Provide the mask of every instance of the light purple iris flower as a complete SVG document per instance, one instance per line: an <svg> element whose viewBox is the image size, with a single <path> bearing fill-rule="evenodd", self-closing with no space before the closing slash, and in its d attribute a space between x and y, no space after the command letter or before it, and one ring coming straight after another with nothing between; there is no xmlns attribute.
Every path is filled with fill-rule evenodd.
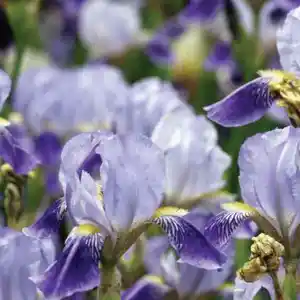
<svg viewBox="0 0 300 300"><path fill-rule="evenodd" d="M270 92L269 87L269 81L276 80L276 76L263 75L263 76L250 81L233 92L220 101L204 108L207 112L208 118L222 126L229 127L243 126L256 121L263 117L268 110L277 100ZM280 61L282 66L285 71L291 72L298 76L300 63L298 54L299 46L299 39L297 33L297 28L300 27L300 9L297 8L289 12L282 28L278 31L277 40L277 46L280 57Z"/></svg>
<svg viewBox="0 0 300 300"><path fill-rule="evenodd" d="M219 270L207 270L184 263L178 263L175 253L169 247L167 239L162 236L156 236L147 241L145 245L145 249L144 262L146 269L149 274L140 279L122 295L122 300L137 300L144 296L148 300L163 300L167 293L174 293L173 299L185 299L191 297L196 297L205 296L206 293L215 292L219 289L219 293L223 293L220 288L232 273L234 261L233 247L227 247L226 252L228 256L227 263ZM207 211L198 211L189 216L190 221L196 217L197 229L204 230L204 224L214 215Z"/></svg>
<svg viewBox="0 0 300 300"><path fill-rule="evenodd" d="M155 224L159 226L166 232L170 244L176 251L182 261L189 264L209 269L215 269L220 267L226 259L226 255L210 245L200 231L187 219L185 213L177 215L168 211L155 215L162 202L164 189L164 159L163 152L145 136L131 134L119 135L102 132L96 132L77 135L66 143L62 153L62 162L60 174L61 181L65 194L65 201L59 200L34 224L25 230L26 233L42 237L51 233L59 226L59 221L66 209L74 222L74 228L67 239L64 250L53 265L43 274L34 280L38 287L44 294L46 298L55 297L59 299L77 292L89 290L99 285L100 281L100 272L98 265L101 260L101 252L105 239L110 237L115 244L119 237L123 237L134 229L146 224ZM96 156L100 157L101 161L99 170L92 175L86 171L86 161ZM52 223L56 218L56 226Z"/></svg>
<svg viewBox="0 0 300 300"><path fill-rule="evenodd" d="M261 230L274 237L278 241L282 242L286 249L291 249L295 238L294 234L299 224L299 214L300 208L297 196L299 186L298 182L300 177L299 166L299 142L300 130L292 127L287 127L283 129L278 129L248 138L241 148L238 162L240 170L240 174L239 178L241 190L241 196L247 206L236 203L210 220L206 226L204 233L215 246L225 245L231 238L236 229L246 220L260 216L263 220L259 225Z"/></svg>

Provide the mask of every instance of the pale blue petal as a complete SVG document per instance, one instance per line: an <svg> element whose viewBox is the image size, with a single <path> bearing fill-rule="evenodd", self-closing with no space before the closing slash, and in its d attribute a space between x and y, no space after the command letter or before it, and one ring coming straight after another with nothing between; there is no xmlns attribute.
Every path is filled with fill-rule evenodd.
<svg viewBox="0 0 300 300"><path fill-rule="evenodd" d="M263 134L259 134L247 139L241 148L239 157L240 177L240 182L242 198L246 203L255 208L273 224L278 230L280 227L279 222L284 222L285 227L291 222L298 208L297 200L298 190L299 167L298 162L299 153L298 148L300 131L291 127L287 127L283 129L277 129Z"/></svg>
<svg viewBox="0 0 300 300"><path fill-rule="evenodd" d="M280 57L280 61L282 66L284 70L295 73L299 75L300 73L300 53L299 55L300 47L300 38L298 33L298 29L300 24L300 8L298 7L290 12L287 16L283 26L278 30L277 37L277 47Z"/></svg>
<svg viewBox="0 0 300 300"><path fill-rule="evenodd" d="M114 136L102 142L97 149L103 161L101 168L101 179L103 188L105 212L113 227L117 230L125 230L131 227L135 223L139 223L151 218L161 203L164 189L164 159L163 154L157 146L153 144L150 140L143 136L129 134L127 135Z"/></svg>

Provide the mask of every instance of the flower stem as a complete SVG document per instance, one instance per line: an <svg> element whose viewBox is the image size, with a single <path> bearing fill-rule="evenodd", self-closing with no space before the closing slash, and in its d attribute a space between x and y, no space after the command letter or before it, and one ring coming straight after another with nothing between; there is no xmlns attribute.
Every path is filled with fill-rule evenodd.
<svg viewBox="0 0 300 300"><path fill-rule="evenodd" d="M118 270L115 266L104 266L101 270L101 285L99 288L98 292L97 299L106 300L120 300L121 298L121 276Z"/></svg>
<svg viewBox="0 0 300 300"><path fill-rule="evenodd" d="M284 298L281 299L288 300L296 300L297 298L297 293L296 280L294 274L292 273L287 272L284 281L283 286L284 294Z"/></svg>
<svg viewBox="0 0 300 300"><path fill-rule="evenodd" d="M273 271L268 274L271 276L275 292L276 300L284 300L284 299L281 287L280 286L277 274L277 273Z"/></svg>

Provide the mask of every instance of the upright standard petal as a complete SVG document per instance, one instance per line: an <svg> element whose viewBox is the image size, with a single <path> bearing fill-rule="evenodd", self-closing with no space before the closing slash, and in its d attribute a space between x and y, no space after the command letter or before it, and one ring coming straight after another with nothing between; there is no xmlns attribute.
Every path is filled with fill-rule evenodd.
<svg viewBox="0 0 300 300"><path fill-rule="evenodd" d="M275 100L269 91L268 84L269 78L261 77L252 81L241 87L220 101L204 108L207 112L208 118L217 123L225 127L236 127L246 125L256 121L263 117L264 115L271 106Z"/></svg>
<svg viewBox="0 0 300 300"><path fill-rule="evenodd" d="M156 126L151 139L162 149L165 151L166 177L166 186L165 190L166 196L165 202L170 203L175 202L179 205L183 205L206 193L213 192L220 188L224 185L223 174L230 163L230 157L217 146L217 132L212 123L202 116L196 117L191 111L178 109L173 112L165 116Z"/></svg>
<svg viewBox="0 0 300 300"><path fill-rule="evenodd" d="M298 29L300 25L300 9L299 7L289 12L282 27L278 30L277 35L277 47L280 57L280 61L283 69L289 72L293 72L299 75L300 73L300 57L299 53L300 49L300 38L298 34Z"/></svg>
<svg viewBox="0 0 300 300"><path fill-rule="evenodd" d="M66 185L68 183L73 187L75 183L74 176L81 175L82 170L84 170L85 163L93 156L96 155L95 149L100 142L108 134L97 132L91 133L83 133L73 137L67 142L63 148L61 156L61 165L59 175L60 180L65 191Z"/></svg>
<svg viewBox="0 0 300 300"><path fill-rule="evenodd" d="M156 125L162 117L175 110L180 109L184 110L189 108L189 107L180 96L179 94L170 83L163 81L155 77L151 77L139 81L133 85L129 95L131 110L131 123L130 130L150 137Z"/></svg>
<svg viewBox="0 0 300 300"><path fill-rule="evenodd" d="M96 151L100 154L103 161L101 167L101 181L103 189L105 212L112 225L117 231L129 229L133 225L150 219L161 203L164 189L164 159L163 154L158 147L145 137L132 134L113 136L103 141L99 146Z"/></svg>
<svg viewBox="0 0 300 300"><path fill-rule="evenodd" d="M168 285L163 284L162 280L158 277L148 275L143 277L136 282L131 288L124 292L123 293L121 299L124 300L138 300L142 299L149 300L163 300L169 289Z"/></svg>
<svg viewBox="0 0 300 300"><path fill-rule="evenodd" d="M288 227L299 209L298 200L299 180L299 165L298 161L299 153L299 136L300 132L298 128L287 127L283 129L278 129L248 138L241 148L238 161L240 170L240 182L242 197L246 203L254 207L263 216L268 219L273 226L278 230Z"/></svg>
<svg viewBox="0 0 300 300"><path fill-rule="evenodd" d="M103 237L98 233L83 235L77 233L75 228L68 238L65 246L62 252L54 263L48 267L44 273L38 276L34 276L30 279L35 283L46 299L61 299L72 295L78 292L84 292L94 288L100 284L100 277L99 266L100 254L103 244Z"/></svg>
<svg viewBox="0 0 300 300"><path fill-rule="evenodd" d="M226 255L221 252L216 248L212 246L202 233L188 221L181 217L166 215L153 219L153 222L161 227L168 236L170 244L176 251L180 258L179 262L187 263L200 268L211 270L220 268L226 261Z"/></svg>
<svg viewBox="0 0 300 300"><path fill-rule="evenodd" d="M1 239L0 244L1 269L0 276L0 300L13 300L36 299L37 291L36 287L29 279L30 276L34 276L39 273L44 271L55 259L55 247L51 240L39 240L26 236L21 233L8 228L0 228L0 235Z"/></svg>

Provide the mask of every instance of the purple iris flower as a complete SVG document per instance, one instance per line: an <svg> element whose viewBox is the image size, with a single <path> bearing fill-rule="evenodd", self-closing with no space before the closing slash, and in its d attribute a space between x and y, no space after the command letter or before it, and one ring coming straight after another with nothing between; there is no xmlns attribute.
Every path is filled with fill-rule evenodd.
<svg viewBox="0 0 300 300"><path fill-rule="evenodd" d="M55 247L51 239L46 239L40 240L26 236L20 232L15 231L9 228L0 228L0 235L1 239L0 246L1 266L2 266L0 274L0 299L11 300L37 299L38 291L36 287L29 277L33 277L42 272L55 260Z"/></svg>
<svg viewBox="0 0 300 300"><path fill-rule="evenodd" d="M256 221L261 218L258 224L261 230L283 244L286 250L285 259L293 259L293 254L288 250L297 247L295 233L299 225L299 202L297 196L299 176L299 165L298 161L299 153L299 143L300 129L292 127L286 127L283 129L278 129L248 138L241 148L238 161L240 172L239 180L240 184L242 200L246 203L232 203L224 205L225 210L209 221L204 232L205 236L216 246L221 246L226 244L231 238L235 230L246 220L252 219Z"/></svg>
<svg viewBox="0 0 300 300"><path fill-rule="evenodd" d="M142 295L147 295L145 299L154 300L162 300L167 293L174 293L174 299L186 299L190 297L196 298L201 296L205 298L205 294L218 291L222 294L221 287L232 273L234 261L233 247L227 247L226 252L228 256L228 260L221 270L207 270L184 263L178 263L175 253L169 247L167 239L162 236L155 236L146 242L145 247L144 263L149 274L138 280L132 287L125 291L122 296L122 300L136 300L140 299ZM213 215L208 211L202 211L199 215L199 211L188 218L191 221L196 215L197 219L197 228L202 231L205 223Z"/></svg>
<svg viewBox="0 0 300 300"><path fill-rule="evenodd" d="M128 86L121 73L118 69L104 64L100 64L71 69L60 69L51 67L38 69L31 69L21 74L16 89L14 97L14 109L23 115L25 123L35 135L45 132L51 131L62 137L66 137L71 136L82 130L89 130L105 128L114 130L119 126L118 123L123 121L122 114L127 105L127 94Z"/></svg>
<svg viewBox="0 0 300 300"><path fill-rule="evenodd" d="M270 107L281 98L270 92L270 84L280 82L286 76L284 72L269 72L261 72L262 76L247 83L220 101L214 104L204 108L207 112L208 118L226 127L242 126L254 122L263 117ZM297 36L297 26L300 26L300 9L298 8L289 12L283 26L278 32L277 43L277 47L279 52L281 65L285 71L291 72L298 76L299 74L299 62L297 49L299 48L299 39Z"/></svg>
<svg viewBox="0 0 300 300"><path fill-rule="evenodd" d="M62 161L60 176L65 195L65 201L59 200L34 224L24 231L28 234L36 234L41 237L53 232L54 228L59 226L59 221L66 209L74 222L74 228L66 241L65 248L54 264L43 274L34 280L38 287L47 299L53 297L60 299L67 296L94 288L100 284L100 276L99 263L101 259L103 245L106 239L110 238L114 245L117 257L125 252L135 241L128 245L132 231L140 230L144 231L143 226L154 224L161 227L166 233L170 244L176 251L182 261L189 264L209 269L220 268L227 256L219 250L211 246L199 230L190 222L186 219L186 212L181 210L168 208L159 210L163 197L164 187L164 159L163 152L145 136L132 134L115 135L107 132L96 132L77 135L67 142L62 153ZM92 175L85 170L86 162L95 156L100 156L101 160L100 170ZM127 242L126 246L119 243L123 239ZM52 222L57 218L56 227Z"/></svg>

